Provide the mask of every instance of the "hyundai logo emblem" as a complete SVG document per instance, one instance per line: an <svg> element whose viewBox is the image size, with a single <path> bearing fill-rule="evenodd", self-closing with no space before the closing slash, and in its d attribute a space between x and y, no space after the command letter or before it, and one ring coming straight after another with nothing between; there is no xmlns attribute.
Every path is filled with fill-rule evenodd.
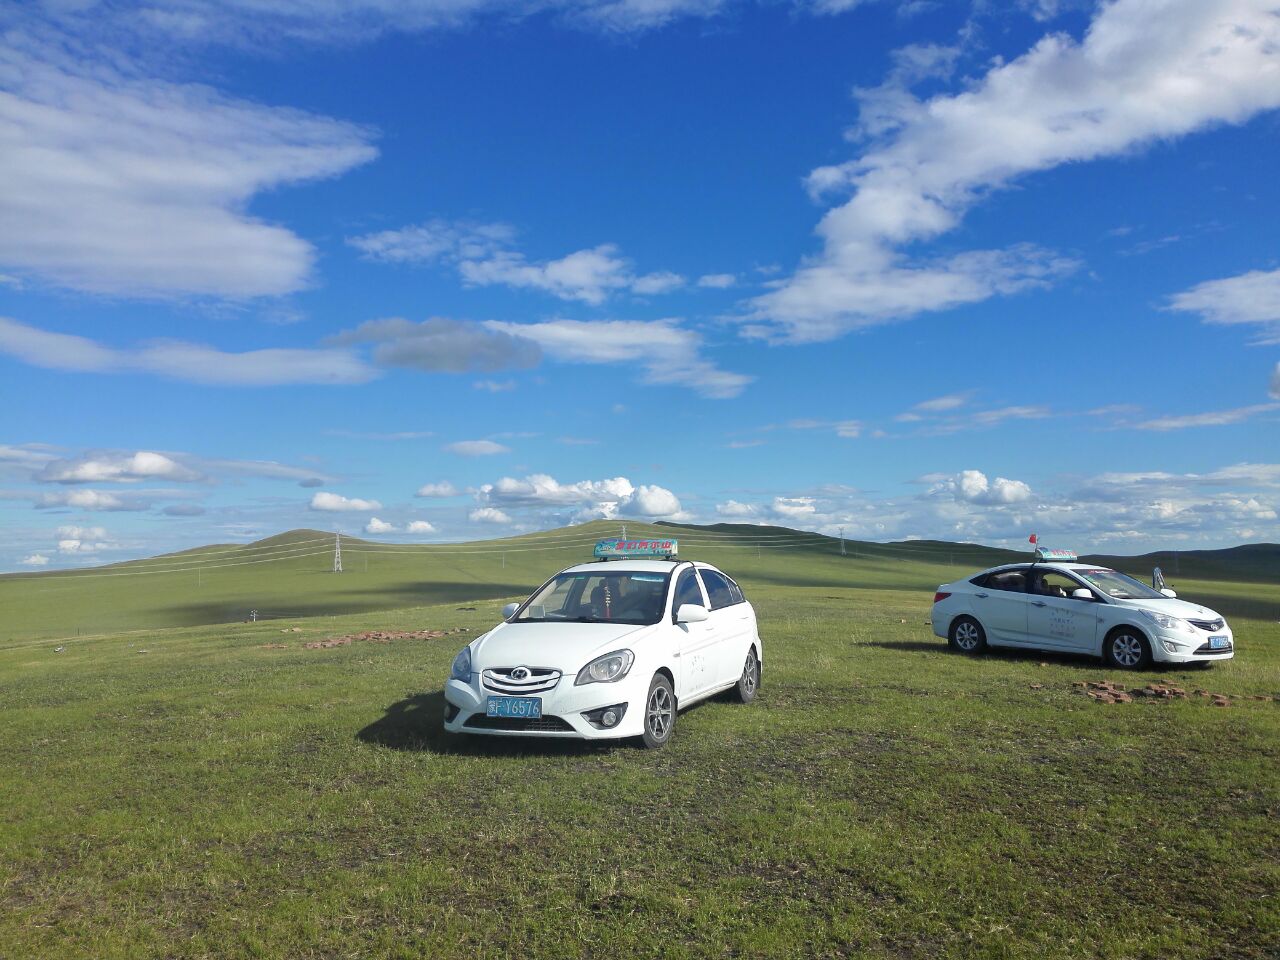
<svg viewBox="0 0 1280 960"><path fill-rule="evenodd" d="M510 676L511 680L521 681L527 679L530 674L529 668L521 666L516 668L511 671Z"/></svg>

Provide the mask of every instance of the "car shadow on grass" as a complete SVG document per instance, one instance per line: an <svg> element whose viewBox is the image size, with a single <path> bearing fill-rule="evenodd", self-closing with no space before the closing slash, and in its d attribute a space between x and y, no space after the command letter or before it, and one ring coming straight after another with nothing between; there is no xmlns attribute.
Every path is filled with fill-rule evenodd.
<svg viewBox="0 0 1280 960"><path fill-rule="evenodd" d="M388 706L383 716L360 730L355 736L363 742L394 750L455 755L502 757L525 756L577 756L594 754L628 745L624 741L594 742L543 737L507 737L448 733L443 728L442 720L445 701L441 691L411 695Z"/></svg>

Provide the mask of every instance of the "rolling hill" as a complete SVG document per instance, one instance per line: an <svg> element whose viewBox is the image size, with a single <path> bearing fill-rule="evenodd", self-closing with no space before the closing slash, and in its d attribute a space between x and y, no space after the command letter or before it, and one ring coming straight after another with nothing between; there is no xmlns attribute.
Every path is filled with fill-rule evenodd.
<svg viewBox="0 0 1280 960"><path fill-rule="evenodd" d="M310 529L294 530L247 544L216 544L145 559L77 570L0 575L0 639L100 634L133 629L361 613L442 603L483 601L526 594L558 569L588 557L595 540L621 534L622 522L596 521L577 526L501 539L451 544L395 544L343 537L344 573L332 573L334 534ZM763 585L818 589L879 588L925 591L968 572L1028 555L974 544L922 541L883 543L844 541L844 555L836 538L779 527L738 524L643 524L627 521L626 530L631 537L679 537L683 554L720 565L748 587ZM1146 579L1153 565L1160 564L1170 578L1274 583L1280 567L1280 545L1258 544L1222 550L1088 558Z"/></svg>

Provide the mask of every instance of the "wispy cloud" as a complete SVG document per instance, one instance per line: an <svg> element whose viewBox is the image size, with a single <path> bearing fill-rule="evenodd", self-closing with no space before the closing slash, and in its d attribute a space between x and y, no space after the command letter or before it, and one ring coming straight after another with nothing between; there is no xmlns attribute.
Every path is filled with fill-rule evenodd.
<svg viewBox="0 0 1280 960"><path fill-rule="evenodd" d="M350 498L330 492L324 491L315 493L310 503L310 509L318 511L333 512L366 512L381 509L382 505L379 501L356 498Z"/></svg>
<svg viewBox="0 0 1280 960"><path fill-rule="evenodd" d="M868 145L853 161L814 170L808 181L815 198L850 192L852 197L827 213L817 229L824 248L771 291L751 301L746 333L776 340L807 341L827 339L857 328L1049 284L1077 266L1073 259L1028 245L968 252L930 261L910 254L909 247L953 230L971 206L1027 173L1124 153L1223 123L1242 123L1258 112L1280 106L1280 24L1269 4L1254 2L1207 3L1202 0L1118 0L1100 6L1080 43L1061 33L1048 34L1023 55L996 64L961 92L920 100L909 92L910 74L897 73L881 88L858 90L860 120L850 139ZM1169 89L1178 89L1178 110L1166 110Z"/></svg>
<svg viewBox="0 0 1280 960"><path fill-rule="evenodd" d="M445 446L446 451L467 457L488 456L509 453L510 448L490 440L467 440L451 443Z"/></svg>
<svg viewBox="0 0 1280 960"><path fill-rule="evenodd" d="M1236 325L1257 325L1260 329L1257 343L1271 345L1280 343L1280 270L1267 271L1253 271L1233 277L1203 282L1171 297L1168 309L1199 314L1206 323Z"/></svg>
<svg viewBox="0 0 1280 960"><path fill-rule="evenodd" d="M1280 403L1266 403L1232 409L1193 414L1160 417L1132 425L1138 429L1156 431L1169 431L1200 427L1226 426L1243 422L1264 414L1280 410Z"/></svg>

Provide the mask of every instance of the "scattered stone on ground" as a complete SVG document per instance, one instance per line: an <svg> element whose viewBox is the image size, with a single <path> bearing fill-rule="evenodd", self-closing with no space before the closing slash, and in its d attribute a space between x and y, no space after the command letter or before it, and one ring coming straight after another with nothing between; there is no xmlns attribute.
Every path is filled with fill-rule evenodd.
<svg viewBox="0 0 1280 960"><path fill-rule="evenodd" d="M1040 683L1033 683L1029 685L1031 690L1039 690L1044 688L1044 684Z"/></svg>
<svg viewBox="0 0 1280 960"><path fill-rule="evenodd" d="M138 652L136 653L144 654L149 653L149 651L145 649L140 649L136 651Z"/></svg>
<svg viewBox="0 0 1280 960"><path fill-rule="evenodd" d="M908 621L904 618L900 618L898 623L904 624Z"/></svg>
<svg viewBox="0 0 1280 960"><path fill-rule="evenodd" d="M1096 701L1109 704L1134 702L1131 694L1127 692L1124 685L1105 680L1103 681L1094 681L1078 682L1072 686L1083 686L1085 694L1090 698Z"/></svg>
<svg viewBox="0 0 1280 960"><path fill-rule="evenodd" d="M473 606L464 606L456 609L462 611L475 611L477 608Z"/></svg>
<svg viewBox="0 0 1280 960"><path fill-rule="evenodd" d="M1187 699L1186 691L1172 684L1148 684L1147 686L1133 692L1138 696L1163 700L1180 699Z"/></svg>
<svg viewBox="0 0 1280 960"><path fill-rule="evenodd" d="M262 649L287 649L289 645L284 643L269 643L261 645Z"/></svg>
<svg viewBox="0 0 1280 960"><path fill-rule="evenodd" d="M1047 667L1051 665L1047 662L1039 662L1038 666L1041 667Z"/></svg>
<svg viewBox="0 0 1280 960"><path fill-rule="evenodd" d="M280 633L298 633L302 632L302 627L296 627L286 628L281 630Z"/></svg>
<svg viewBox="0 0 1280 960"><path fill-rule="evenodd" d="M54 649L55 654L56 653L60 653L64 651L65 647L63 646L59 646Z"/></svg>

